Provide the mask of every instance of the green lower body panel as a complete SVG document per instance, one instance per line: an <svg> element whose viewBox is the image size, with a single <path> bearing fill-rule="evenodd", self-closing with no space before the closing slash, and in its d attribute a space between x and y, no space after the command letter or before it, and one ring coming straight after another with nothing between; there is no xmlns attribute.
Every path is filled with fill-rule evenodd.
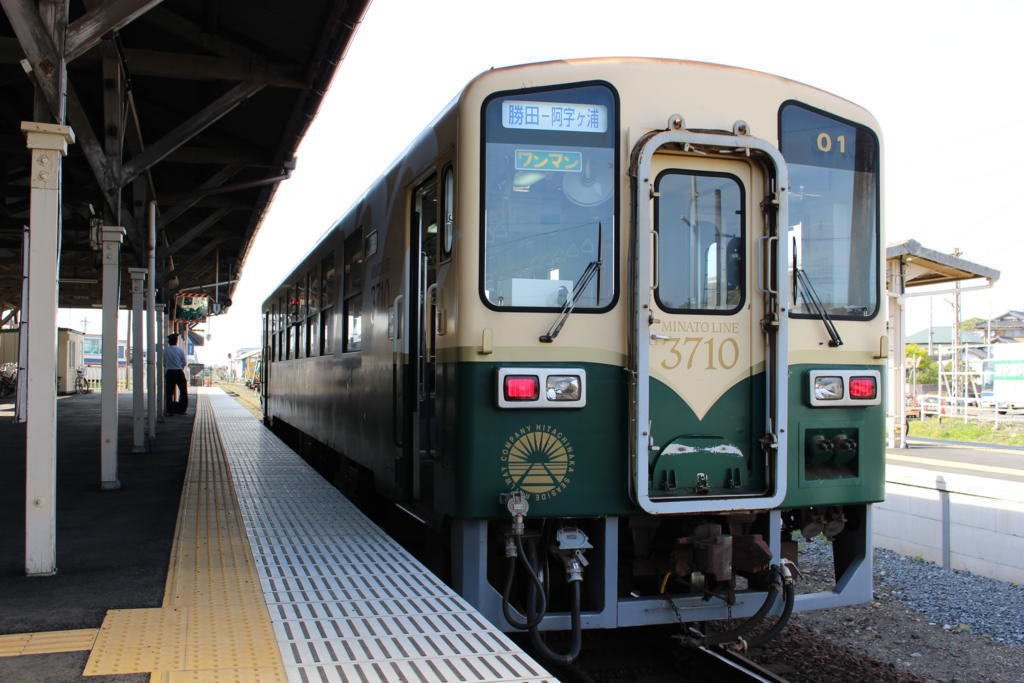
<svg viewBox="0 0 1024 683"><path fill-rule="evenodd" d="M877 502L884 499L885 428L885 411L882 405L858 407L811 407L809 396L809 374L810 370L837 369L835 365L795 365L790 367L789 390L789 471L787 495L781 507L787 508ZM885 366L866 366L842 366L842 369L878 370L885 376ZM879 395L884 396L884 386L879 386Z"/></svg>
<svg viewBox="0 0 1024 683"><path fill-rule="evenodd" d="M481 519L506 517L500 495L518 489L529 493L530 517L593 517L633 515L639 512L630 495L627 373L619 366L585 363L448 363L440 371L438 414L439 432L438 462L431 468L434 509L453 518ZM764 433L764 374L759 374L730 388L700 421L679 396L655 379L651 382L651 430L657 451L651 452L651 496L708 495L760 495L768 488L765 457L758 440ZM807 399L807 371L831 366L791 366L790 380L787 508L882 501L884 489L884 407L811 408ZM587 402L584 408L506 409L496 406L498 367L579 367L587 373ZM845 445L831 455L814 450L820 438ZM706 480L707 490L701 494L696 489Z"/></svg>
<svg viewBox="0 0 1024 683"><path fill-rule="evenodd" d="M636 513L629 494L626 375L622 367L588 363L562 364L531 363L528 367L574 367L586 370L586 406L581 408L507 409L497 408L497 363L460 363L456 367L458 419L443 421L447 442L456 444L451 495L439 497L438 503L450 509L452 516L466 518L491 518L508 516L498 499L501 494L519 489L529 493L530 517L578 517L611 516ZM504 363L499 367L516 367L524 364Z"/></svg>
<svg viewBox="0 0 1024 683"><path fill-rule="evenodd" d="M766 492L765 455L758 439L764 434L764 377L762 373L730 387L700 420L693 411L675 392L659 381L651 378L650 407L652 441L657 450L650 453L651 471L649 495L653 498L660 497L735 495L758 495Z"/></svg>

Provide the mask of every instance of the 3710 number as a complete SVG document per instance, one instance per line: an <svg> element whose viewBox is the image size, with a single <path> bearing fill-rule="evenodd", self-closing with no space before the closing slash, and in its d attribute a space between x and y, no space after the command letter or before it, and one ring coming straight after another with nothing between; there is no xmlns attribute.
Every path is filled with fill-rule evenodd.
<svg viewBox="0 0 1024 683"><path fill-rule="evenodd" d="M671 357L661 361L661 366L667 370L673 370L682 364L686 353L686 369L693 369L695 362L704 364L704 369L710 370L734 368L739 359L739 344L733 337L727 337L720 339L700 337L690 337L682 338L670 337L664 341L672 346L669 350ZM697 354L703 348L704 352Z"/></svg>

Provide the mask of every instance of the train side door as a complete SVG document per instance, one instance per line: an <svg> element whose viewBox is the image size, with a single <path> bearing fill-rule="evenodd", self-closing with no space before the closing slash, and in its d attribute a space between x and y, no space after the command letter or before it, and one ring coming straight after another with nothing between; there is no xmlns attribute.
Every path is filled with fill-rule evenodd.
<svg viewBox="0 0 1024 683"><path fill-rule="evenodd" d="M743 155L718 153L684 154L676 145L650 151L644 172L647 200L638 197L637 252L640 256L633 293L637 314L634 331L638 382L635 446L639 455L634 480L638 502L652 512L769 507L785 483L778 481L777 427L780 407L778 373L778 297L772 294L774 277L765 279L766 265L778 263L773 217L762 212L768 180L762 166Z"/></svg>
<svg viewBox="0 0 1024 683"><path fill-rule="evenodd" d="M435 377L436 335L434 309L436 302L438 246L439 242L437 183L434 177L415 189L413 197L411 241L412 263L409 300L417 305L409 306L409 329L412 333L410 344L413 399L410 403L410 456L412 497L417 500L431 501L433 494L433 468L436 457L436 404Z"/></svg>

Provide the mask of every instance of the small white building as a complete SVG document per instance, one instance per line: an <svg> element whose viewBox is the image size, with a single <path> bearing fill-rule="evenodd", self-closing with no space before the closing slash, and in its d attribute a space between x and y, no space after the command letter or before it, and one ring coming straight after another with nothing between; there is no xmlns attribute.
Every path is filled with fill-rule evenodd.
<svg viewBox="0 0 1024 683"><path fill-rule="evenodd" d="M243 347L229 355L229 371L232 381L242 381L245 376L245 369L247 366L247 359L260 353L260 349L252 347Z"/></svg>
<svg viewBox="0 0 1024 683"><path fill-rule="evenodd" d="M84 333L68 328L58 328L57 346L56 387L59 394L74 393L76 380L79 370L84 373ZM19 329L12 329L0 330L0 363L9 362L17 363L19 359Z"/></svg>

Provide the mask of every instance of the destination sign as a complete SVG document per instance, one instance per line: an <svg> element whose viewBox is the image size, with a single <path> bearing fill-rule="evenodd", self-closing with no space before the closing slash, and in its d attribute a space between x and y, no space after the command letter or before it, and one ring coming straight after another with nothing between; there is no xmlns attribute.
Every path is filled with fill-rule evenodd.
<svg viewBox="0 0 1024 683"><path fill-rule="evenodd" d="M502 126L509 129L557 131L591 133L602 133L608 130L608 107L600 104L569 103L511 100L505 100L502 104Z"/></svg>

